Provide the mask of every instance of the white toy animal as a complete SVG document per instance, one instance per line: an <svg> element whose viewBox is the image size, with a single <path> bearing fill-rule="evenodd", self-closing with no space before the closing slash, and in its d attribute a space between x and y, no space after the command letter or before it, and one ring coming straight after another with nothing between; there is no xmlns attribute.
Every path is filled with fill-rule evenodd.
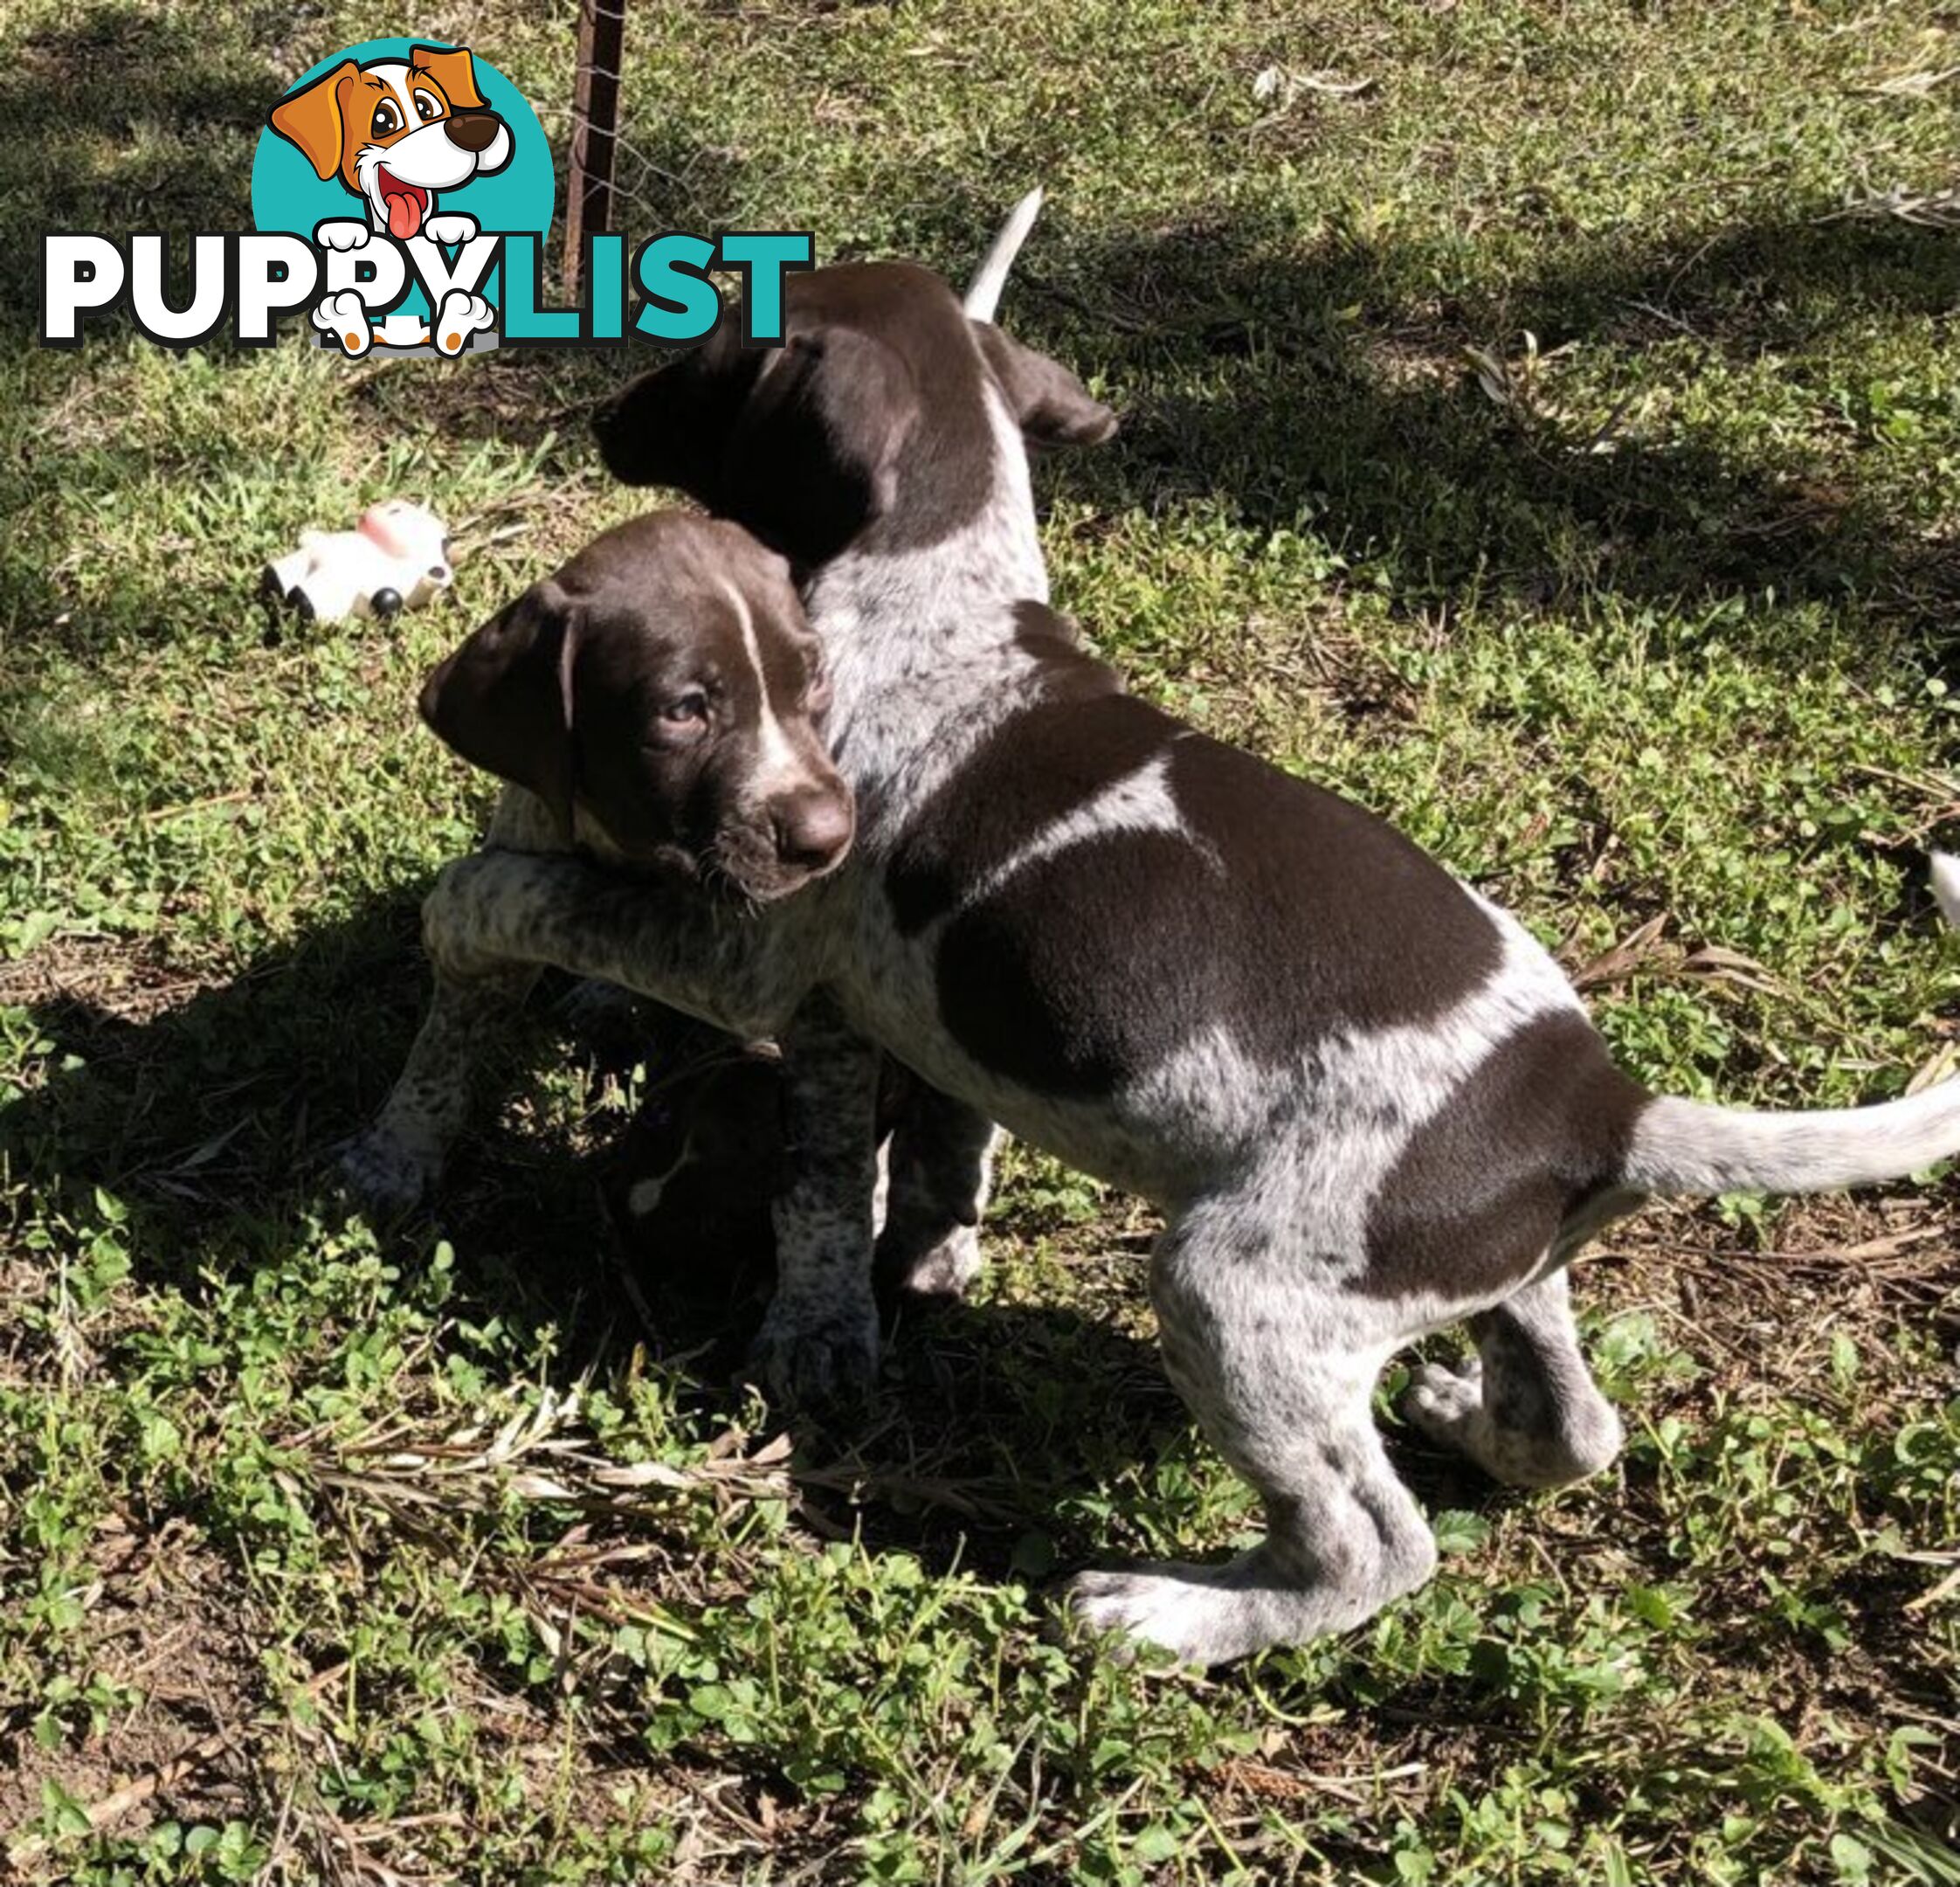
<svg viewBox="0 0 1960 1887"><path fill-rule="evenodd" d="M418 607L450 584L452 577L445 526L431 510L405 500L390 500L367 508L352 533L304 532L297 550L265 566L261 586L271 599L291 605L304 620L338 621L350 615L388 619L405 607Z"/></svg>

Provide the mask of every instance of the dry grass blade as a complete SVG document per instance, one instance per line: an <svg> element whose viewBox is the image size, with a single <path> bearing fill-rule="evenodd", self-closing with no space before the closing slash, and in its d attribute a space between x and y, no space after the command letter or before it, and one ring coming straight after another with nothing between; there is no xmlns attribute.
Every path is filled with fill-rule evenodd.
<svg viewBox="0 0 1960 1887"><path fill-rule="evenodd" d="M1669 917L1664 911L1646 920L1624 938L1571 972L1572 985L1580 992L1616 986L1625 981L1654 954Z"/></svg>
<svg viewBox="0 0 1960 1887"><path fill-rule="evenodd" d="M1897 183L1886 191L1848 192L1841 207L1816 219L1820 223L1848 219L1894 219L1922 227L1942 229L1960 228L1960 188L1924 194L1909 192Z"/></svg>
<svg viewBox="0 0 1960 1887"><path fill-rule="evenodd" d="M983 1483L942 1476L870 1469L855 1459L820 1469L799 1470L796 1476L798 1485L843 1494L857 1504L866 1501L911 1503L920 1507L939 1508L976 1520L1004 1524L1011 1524L1022 1510L1011 1499L992 1496Z"/></svg>
<svg viewBox="0 0 1960 1887"><path fill-rule="evenodd" d="M1901 73L1859 88L1867 94L1922 99L1943 85L1960 75L1960 66L1936 70Z"/></svg>
<svg viewBox="0 0 1960 1887"><path fill-rule="evenodd" d="M397 1524L425 1531L439 1517L497 1514L513 1499L572 1507L590 1515L625 1518L671 1508L675 1500L705 1495L719 1503L797 1500L788 1466L791 1443L783 1434L745 1453L749 1436L735 1430L719 1439L704 1459L687 1467L653 1460L623 1463L607 1458L580 1424L581 1400L576 1389L561 1394L545 1390L535 1404L514 1414L492 1434L474 1424L438 1439L412 1440L397 1425L336 1448L310 1435L290 1444L315 1485L380 1509Z"/></svg>
<svg viewBox="0 0 1960 1887"><path fill-rule="evenodd" d="M1363 96L1374 89L1379 81L1371 77L1346 82L1323 72L1294 76L1292 83L1299 89L1332 97L1345 98Z"/></svg>
<svg viewBox="0 0 1960 1887"><path fill-rule="evenodd" d="M1493 403L1508 408L1518 404L1509 369L1502 358L1493 350L1467 344L1462 350L1466 359L1474 370L1480 387Z"/></svg>
<svg viewBox="0 0 1960 1887"><path fill-rule="evenodd" d="M395 1823L365 1822L349 1824L321 1806L312 1810L306 1819L310 1822L321 1881L348 1887L429 1887L436 1877L420 1873L405 1873L386 1862L374 1850L383 1842L411 1832L418 1827L456 1823L453 1816L408 1816Z"/></svg>
<svg viewBox="0 0 1960 1887"><path fill-rule="evenodd" d="M1864 1277L1899 1283L1926 1276L1937 1276L1950 1270L1953 1261L1948 1243L1948 1227L1942 1222L1928 1221L1875 1238L1848 1244L1799 1249L1754 1250L1732 1246L1705 1253L1681 1254L1675 1261L1684 1270L1722 1273L1742 1268L1776 1273L1839 1272L1854 1265Z"/></svg>
<svg viewBox="0 0 1960 1887"><path fill-rule="evenodd" d="M169 1788L223 1752L239 1732L234 1727L205 1736L174 1757L89 1805L84 1810L89 1829L97 1835L111 1828L157 1792ZM46 1837L31 1836L11 1846L6 1852L6 1863L10 1873L24 1875L30 1864L39 1860L52 1845Z"/></svg>
<svg viewBox="0 0 1960 1887"><path fill-rule="evenodd" d="M1729 982L1770 994L1784 995L1789 992L1763 966L1742 954L1720 946L1703 945L1683 958L1679 966L1680 972L1709 980Z"/></svg>
<svg viewBox="0 0 1960 1887"><path fill-rule="evenodd" d="M1662 941L1669 914L1660 913L1644 922L1624 938L1570 972L1575 989L1584 992L1618 987L1643 974L1725 983L1784 997L1791 992L1763 965L1739 952L1717 945L1702 945L1688 952Z"/></svg>
<svg viewBox="0 0 1960 1887"><path fill-rule="evenodd" d="M514 1570L510 1583L525 1601L547 1644L557 1654L578 1618L590 1618L611 1626L631 1624L650 1628L683 1642L694 1642L698 1634L666 1606L621 1585L611 1575L660 1567L665 1557L659 1548L644 1544L616 1543L593 1545L583 1539L584 1528L577 1528L542 1558Z"/></svg>
<svg viewBox="0 0 1960 1887"><path fill-rule="evenodd" d="M1275 102L1274 118L1283 114L1301 92L1337 99L1360 98L1375 90L1379 81L1373 76L1348 80L1326 69L1299 73L1274 65L1262 68L1253 80L1253 93L1256 100Z"/></svg>
<svg viewBox="0 0 1960 1887"><path fill-rule="evenodd" d="M1908 1096L1950 1079L1960 1063L1960 1043L1950 1041L1943 1044L1915 1070L1907 1083L1905 1092Z"/></svg>
<svg viewBox="0 0 1960 1887"><path fill-rule="evenodd" d="M83 1812L91 1832L99 1835L109 1829L155 1794L171 1788L243 1738L248 1725L234 1724L196 1740L175 1755L85 1807ZM9 1874L24 1876L27 1868L47 1854L52 1842L45 1836L31 1836L9 1847L4 1855ZM315 1697L345 1675L349 1666L343 1662L319 1673L302 1687L306 1694Z"/></svg>

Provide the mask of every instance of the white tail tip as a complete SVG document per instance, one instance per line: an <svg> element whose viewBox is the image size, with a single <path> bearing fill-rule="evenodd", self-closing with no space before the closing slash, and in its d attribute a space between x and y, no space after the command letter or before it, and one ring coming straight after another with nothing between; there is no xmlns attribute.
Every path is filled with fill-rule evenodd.
<svg viewBox="0 0 1960 1887"><path fill-rule="evenodd" d="M1930 854L1930 885L1936 903L1950 926L1960 930L1960 856L1936 852Z"/></svg>
<svg viewBox="0 0 1960 1887"><path fill-rule="evenodd" d="M1044 202L1044 190L1037 186L1016 204L987 252L974 275L963 301L964 311L973 319L992 321L1010 271L1037 218Z"/></svg>

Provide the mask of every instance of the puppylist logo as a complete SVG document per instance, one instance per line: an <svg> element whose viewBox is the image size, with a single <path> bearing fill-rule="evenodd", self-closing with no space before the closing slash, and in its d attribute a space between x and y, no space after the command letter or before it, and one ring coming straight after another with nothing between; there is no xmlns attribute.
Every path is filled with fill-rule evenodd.
<svg viewBox="0 0 1960 1887"><path fill-rule="evenodd" d="M308 70L272 107L256 151L250 190L254 232L194 232L189 238L188 293L172 291L167 235L56 232L45 236L40 338L45 346L79 347L86 322L122 306L145 337L176 349L198 345L229 326L240 345L273 345L278 318L305 316L318 344L356 359L371 353L449 357L502 345L619 345L636 335L666 344L695 344L714 331L723 306L708 272L719 268L744 277L745 341L779 343L783 273L814 265L811 233L774 231L653 234L629 254L625 235L587 236L576 308L543 307L541 256L556 194L549 142L528 102L500 72L465 47L394 38L353 45Z"/></svg>

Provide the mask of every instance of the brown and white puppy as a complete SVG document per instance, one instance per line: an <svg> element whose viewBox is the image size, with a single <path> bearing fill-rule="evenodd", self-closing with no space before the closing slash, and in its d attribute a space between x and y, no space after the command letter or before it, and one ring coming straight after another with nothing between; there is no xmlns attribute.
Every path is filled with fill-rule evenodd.
<svg viewBox="0 0 1960 1887"><path fill-rule="evenodd" d="M634 882L674 887L703 912L765 908L835 871L852 842L853 803L823 743L827 683L785 562L737 525L676 512L650 514L605 533L478 629L429 675L419 699L423 718L459 755L509 783L488 833L490 845L533 851L572 848L632 871ZM404 1211L427 1194L467 1103L467 1072L479 1048L480 1015L439 987L394 1102L341 1157L347 1181L370 1207ZM500 980L500 997L514 1001L532 978L524 972Z"/></svg>
<svg viewBox="0 0 1960 1887"><path fill-rule="evenodd" d="M464 240L476 233L475 219L461 214L438 215L436 193L504 169L514 151L509 128L480 96L470 51L417 45L407 59L384 59L362 65L349 59L280 100L271 114L271 128L300 149L321 181L335 178L367 207L363 221L321 224L316 234L331 247L351 248L378 230L404 240L424 234L441 244Z"/></svg>
<svg viewBox="0 0 1960 1887"><path fill-rule="evenodd" d="M1370 1393L1387 1358L1420 1335L1467 1317L1480 1358L1414 1372L1410 1417L1503 1479L1544 1486L1597 1472L1618 1450L1619 1419L1587 1373L1567 1298L1564 1265L1590 1233L1650 1195L1819 1190L1896 1178L1960 1151L1960 1082L1870 1109L1755 1115L1649 1094L1615 1067L1558 966L1529 933L1370 813L1135 701L1051 610L1029 489L1028 445L1105 434L1108 415L1068 376L975 319L936 277L911 266L858 265L797 276L787 289L787 344L773 360L713 344L636 384L601 427L609 464L630 480L677 480L765 534L808 572L804 595L833 681L832 749L859 800L852 860L741 937L573 861L487 855L449 868L424 909L431 953L455 987L500 963L548 963L621 982L743 1033L781 1034L798 1162L776 1215L780 1285L763 1331L763 1357L795 1381L865 1367L875 1339L870 1267L877 1044L940 1089L1074 1165L1156 1200L1166 1219L1150 1273L1167 1369L1214 1443L1264 1497L1266 1538L1224 1566L1162 1565L1080 1576L1070 1598L1083 1620L1206 1663L1352 1626L1429 1575L1436 1547L1374 1429Z"/></svg>

